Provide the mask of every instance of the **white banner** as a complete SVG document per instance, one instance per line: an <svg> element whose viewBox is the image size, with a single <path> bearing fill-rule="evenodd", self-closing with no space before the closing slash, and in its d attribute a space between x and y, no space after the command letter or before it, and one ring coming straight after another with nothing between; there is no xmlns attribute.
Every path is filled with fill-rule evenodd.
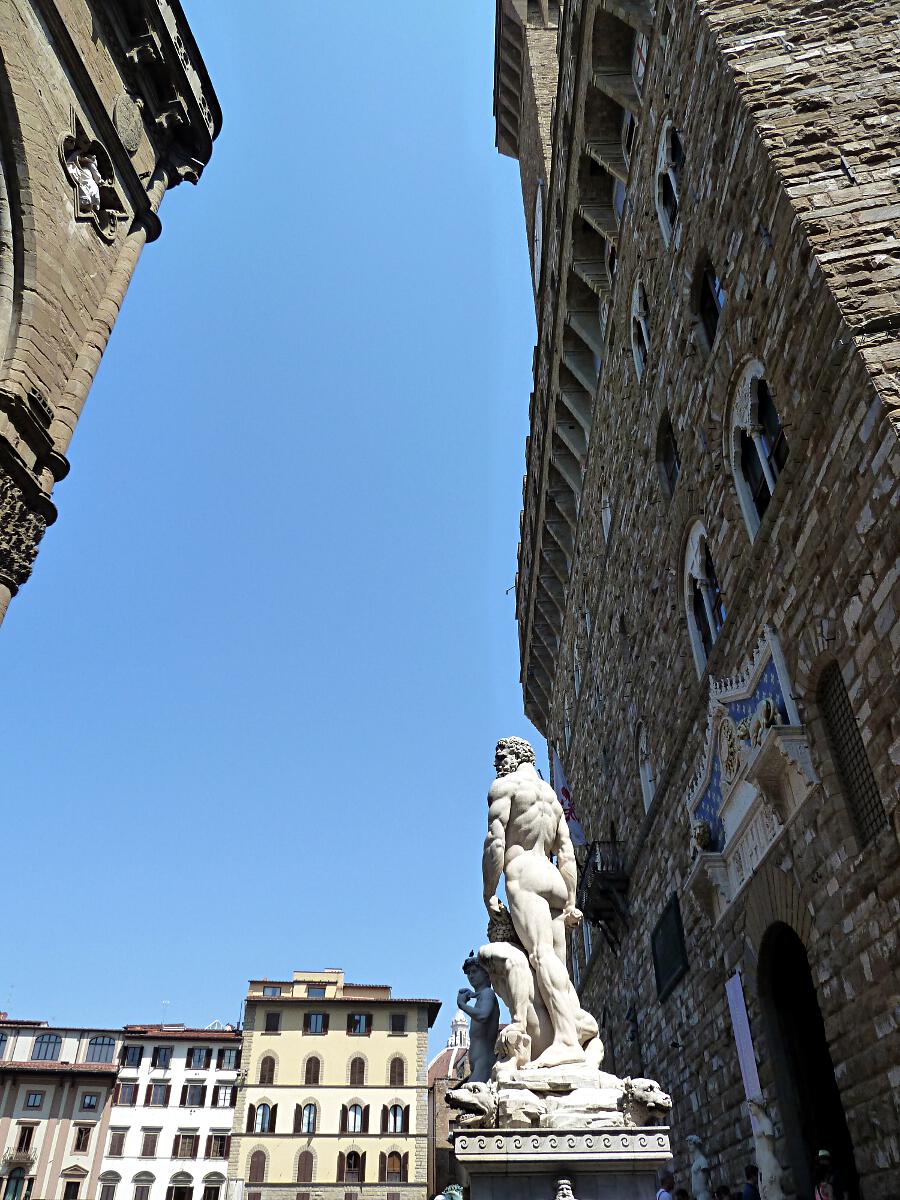
<svg viewBox="0 0 900 1200"><path fill-rule="evenodd" d="M761 1099L762 1095L748 1015L742 988L741 973L737 972L726 982L726 991L745 1095L747 1099Z"/></svg>
<svg viewBox="0 0 900 1200"><path fill-rule="evenodd" d="M583 829L577 816L570 792L558 753L554 746L552 757L552 783L564 811L573 845L582 846L586 844L586 838Z"/></svg>

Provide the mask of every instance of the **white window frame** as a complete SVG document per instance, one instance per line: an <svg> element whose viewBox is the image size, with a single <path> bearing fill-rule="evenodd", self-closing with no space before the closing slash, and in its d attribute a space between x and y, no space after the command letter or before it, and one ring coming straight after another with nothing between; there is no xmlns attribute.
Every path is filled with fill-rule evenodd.
<svg viewBox="0 0 900 1200"><path fill-rule="evenodd" d="M670 134L674 127L672 120L668 117L663 124L657 151L654 194L655 205L658 219L666 247L670 247L674 241L677 248L679 239L681 204L680 181L670 154ZM667 175L678 205L674 226L662 204L662 178Z"/></svg>
<svg viewBox="0 0 900 1200"><path fill-rule="evenodd" d="M649 810L655 796L656 786L655 774L649 750L646 727L643 723L639 721L635 734L635 748L640 785L645 813Z"/></svg>
<svg viewBox="0 0 900 1200"><path fill-rule="evenodd" d="M635 283L632 296L631 317L631 345L633 359L638 381L642 379L649 356L651 343L648 316L648 306L645 288L640 278ZM643 340L643 354L639 353L638 346L638 334Z"/></svg>

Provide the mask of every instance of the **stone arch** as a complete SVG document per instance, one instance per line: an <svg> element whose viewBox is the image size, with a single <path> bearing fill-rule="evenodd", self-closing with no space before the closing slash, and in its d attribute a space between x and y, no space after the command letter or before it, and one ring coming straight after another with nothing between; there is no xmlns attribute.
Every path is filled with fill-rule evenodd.
<svg viewBox="0 0 900 1200"><path fill-rule="evenodd" d="M298 1148L294 1156L293 1169L293 1177L295 1181L305 1183L314 1181L316 1176L317 1155L312 1145L308 1145ZM309 1168L301 1175L301 1167L305 1164Z"/></svg>
<svg viewBox="0 0 900 1200"><path fill-rule="evenodd" d="M406 1086L408 1081L408 1064L405 1057L399 1054L393 1054L390 1059L387 1066L387 1074L386 1081L389 1086ZM398 1082L395 1074L402 1070L402 1079ZM394 1065L399 1063L399 1067Z"/></svg>
<svg viewBox="0 0 900 1200"><path fill-rule="evenodd" d="M322 1056L315 1052L311 1052L302 1059L301 1066L301 1078L305 1086L315 1086L319 1085L323 1082L324 1062ZM315 1083L308 1079L308 1074L314 1069L310 1066L313 1062L318 1063L318 1077Z"/></svg>
<svg viewBox="0 0 900 1200"><path fill-rule="evenodd" d="M3 56L0 51L0 242L11 248L11 255L0 255L0 370L5 377L14 354L22 313L23 295L26 285L34 293L36 257L33 253L36 243L28 164L24 149L26 142L23 137L14 95Z"/></svg>
<svg viewBox="0 0 900 1200"><path fill-rule="evenodd" d="M256 1073L257 1077L255 1082L261 1086L268 1086L276 1083L278 1079L279 1064L277 1054L267 1050L266 1054L261 1057L258 1064ZM268 1076L268 1071L271 1069L271 1076ZM271 1062L271 1068L269 1066Z"/></svg>
<svg viewBox="0 0 900 1200"><path fill-rule="evenodd" d="M257 1144L248 1149L246 1161L246 1178L249 1183L260 1183L265 1182L268 1171L269 1158L267 1150L264 1146ZM254 1177L260 1175L260 1165L261 1167L261 1177Z"/></svg>
<svg viewBox="0 0 900 1200"><path fill-rule="evenodd" d="M369 1063L366 1055L355 1051L348 1060L346 1068L346 1077L345 1082L351 1086L365 1086L369 1079ZM352 1079L351 1075L354 1063L358 1061L362 1062L362 1079Z"/></svg>
<svg viewBox="0 0 900 1200"><path fill-rule="evenodd" d="M754 955L758 959L763 939L767 931L773 924L780 923L786 925L794 931L807 950L815 943L816 931L812 916L795 883L785 872L770 864L764 864L755 873L744 893L745 934L753 949Z"/></svg>

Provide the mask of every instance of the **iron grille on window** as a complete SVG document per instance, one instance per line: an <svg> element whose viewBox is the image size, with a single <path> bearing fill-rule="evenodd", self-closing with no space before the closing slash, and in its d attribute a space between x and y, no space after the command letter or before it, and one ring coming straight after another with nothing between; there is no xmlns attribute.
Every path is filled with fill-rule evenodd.
<svg viewBox="0 0 900 1200"><path fill-rule="evenodd" d="M832 663L824 670L819 687L819 701L825 724L830 748L847 804L855 824L860 842L865 845L888 823L874 776L843 680L838 663Z"/></svg>

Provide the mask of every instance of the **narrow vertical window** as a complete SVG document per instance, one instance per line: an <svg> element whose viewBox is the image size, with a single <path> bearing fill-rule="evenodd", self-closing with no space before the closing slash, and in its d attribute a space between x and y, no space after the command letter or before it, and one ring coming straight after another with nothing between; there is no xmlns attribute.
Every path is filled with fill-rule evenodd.
<svg viewBox="0 0 900 1200"><path fill-rule="evenodd" d="M860 843L864 845L887 825L887 818L868 756L838 664L834 662L823 671L818 690L818 700L825 726L829 747L847 805L854 823Z"/></svg>

